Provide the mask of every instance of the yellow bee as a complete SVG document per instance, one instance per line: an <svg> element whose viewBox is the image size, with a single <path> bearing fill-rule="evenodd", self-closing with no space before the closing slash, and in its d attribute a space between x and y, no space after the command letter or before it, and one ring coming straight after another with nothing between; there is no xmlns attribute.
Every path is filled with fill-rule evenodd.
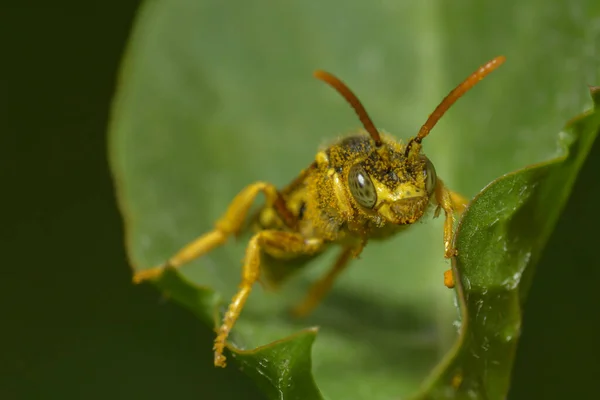
<svg viewBox="0 0 600 400"><path fill-rule="evenodd" d="M431 206L435 207L434 217L443 210L445 215L443 238L446 259L457 255L453 245L454 213L463 211L467 202L463 197L447 189L438 177L431 161L421 153L422 141L452 104L482 79L506 60L502 55L486 63L450 92L429 117L416 136L405 145L388 135L377 130L363 106L352 92L341 80L324 71L316 71L314 76L335 88L353 107L365 129L352 136L343 138L317 154L313 163L286 187L279 189L267 182L257 182L249 185L235 197L222 217L217 221L213 230L201 236L183 248L161 266L136 272L134 282L157 278L167 268L177 268L225 243L230 236L239 234L247 226L253 227L255 232L248 243L242 269L241 283L226 312L214 343L214 365L220 367L227 365L223 354L227 338L241 312L254 284L263 275L270 283L277 284L328 248L335 244L341 246L341 253L328 273L313 285L304 301L293 310L296 315L306 315L320 302L332 285L337 275L345 269L352 258L357 257L370 239L384 239L406 229L422 217ZM267 200L264 205L252 219L250 226L246 223L250 207L261 192ZM446 271L444 278L446 286L454 287L454 280L451 271Z"/></svg>

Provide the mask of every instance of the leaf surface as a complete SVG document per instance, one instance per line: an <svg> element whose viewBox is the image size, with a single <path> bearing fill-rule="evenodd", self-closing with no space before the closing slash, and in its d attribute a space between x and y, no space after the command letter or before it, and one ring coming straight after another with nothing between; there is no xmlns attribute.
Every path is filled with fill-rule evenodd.
<svg viewBox="0 0 600 400"><path fill-rule="evenodd" d="M247 184L262 179L283 186L311 162L319 146L356 129L359 124L349 107L331 90L310 77L314 68L326 69L341 77L360 97L379 128L386 128L400 138L409 138L448 91L480 65L497 54L506 54L508 62L456 104L424 142L425 151L448 186L471 197L497 176L554 155L556 135L566 120L580 112L588 101L584 87L599 76L576 48L593 47L594 37L580 34L579 21L555 4L551 12L523 21L514 17L516 1L483 7L475 0L444 4L433 2L343 3L277 2L157 1L146 2L138 17L124 63L111 126L111 161L126 226L129 257L134 268L145 269L161 263L186 243L210 229L236 193ZM272 399L283 392L307 397L389 399L414 393L456 340L454 294L442 286L442 273L449 265L443 258L442 220L428 220L386 243L371 243L313 315L304 320L292 319L288 311L332 262L335 252L325 255L275 293L256 286L232 334L232 344L247 351L230 360L230 367L241 366ZM494 240L497 229L513 229L510 212L523 208L511 194L498 203L499 191L491 199L481 194L461 226L459 266L465 264L462 279L475 287L468 304L493 281L491 290L505 290L504 279L528 268L519 266L529 250L532 264L544 241L519 249L504 270L486 269L497 253L483 254L485 240ZM237 289L246 237L241 237L158 282L159 288L212 325L219 310ZM514 326L514 313L521 303L510 296L488 306L501 307L492 326ZM533 184L540 175L509 184L505 180L487 190L519 190L519 183L526 184L531 205L540 194ZM498 35L481 32L504 18L516 26ZM557 34L554 47L545 49L533 38L543 36L550 28ZM468 233L497 218L502 219L482 237ZM260 358L278 353L278 359L259 372ZM567 185L553 207L554 218L569 191ZM550 54L566 61L562 65L539 62ZM476 210L490 208L490 201L500 210L496 216ZM553 225L552 218L539 228L545 235ZM280 384L302 382L288 393ZM502 377L510 373L510 366L503 365ZM318 335L304 329L320 326ZM316 389L307 366L312 368ZM519 12L535 6L522 5ZM312 354L306 350L314 340ZM470 255L484 261L474 263Z"/></svg>

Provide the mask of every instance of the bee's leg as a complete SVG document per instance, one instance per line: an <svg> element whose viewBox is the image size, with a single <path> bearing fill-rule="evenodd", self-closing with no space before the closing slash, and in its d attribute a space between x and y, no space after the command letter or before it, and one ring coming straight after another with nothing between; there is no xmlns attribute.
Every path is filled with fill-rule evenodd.
<svg viewBox="0 0 600 400"><path fill-rule="evenodd" d="M281 195L273 185L265 182L257 182L246 187L233 199L224 215L217 221L213 230L199 237L184 247L165 263L156 267L136 272L133 278L134 282L138 283L142 281L155 278L161 275L165 268L177 268L186 263L205 254L226 241L229 236L237 234L242 227L250 207L259 193L264 193L266 198L266 204L274 207L278 213L287 224L292 226L296 223L295 218L288 210Z"/></svg>
<svg viewBox="0 0 600 400"><path fill-rule="evenodd" d="M325 296L332 286L335 279L347 266L351 258L355 255L356 251L353 247L345 247L333 266L324 277L314 283L304 300L292 309L292 314L298 317L309 315Z"/></svg>
<svg viewBox="0 0 600 400"><path fill-rule="evenodd" d="M291 255L314 254L321 250L323 243L321 239L307 239L297 233L267 230L256 233L251 239L247 247L245 256L241 282L238 291L234 296L225 314L221 325L217 331L217 336L214 343L214 365L218 367L225 367L225 357L223 353L226 340L238 317L249 295L253 285L260 278L260 256L262 251L272 254Z"/></svg>
<svg viewBox="0 0 600 400"><path fill-rule="evenodd" d="M449 191L450 197L453 207L454 212L459 213L457 214L462 214L466 208L469 202L470 201L457 192Z"/></svg>
<svg viewBox="0 0 600 400"><path fill-rule="evenodd" d="M439 212L440 207L444 212L445 216L444 227L444 237L443 235L445 254L445 258L453 258L456 254L456 250L453 246L453 235L455 218L454 213L457 205L454 200L456 199L461 205L460 198L463 196L457 195L453 200L453 193L446 188L441 180L438 179L435 189L435 197L439 208L436 210L436 216ZM452 270L447 270L444 274L444 284L449 288L453 288L455 284Z"/></svg>

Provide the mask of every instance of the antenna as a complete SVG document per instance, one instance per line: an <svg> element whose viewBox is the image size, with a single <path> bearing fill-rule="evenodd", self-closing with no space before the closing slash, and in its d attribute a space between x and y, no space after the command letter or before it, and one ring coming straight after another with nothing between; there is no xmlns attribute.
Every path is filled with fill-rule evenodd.
<svg viewBox="0 0 600 400"><path fill-rule="evenodd" d="M422 139L426 137L446 111L461 97L485 77L500 66L506 60L504 56L498 56L482 66L468 77L448 94L430 115L425 123L420 129L417 135L413 140L418 143L421 143Z"/></svg>
<svg viewBox="0 0 600 400"><path fill-rule="evenodd" d="M314 76L318 79L328 84L344 97L353 108L358 116L364 127L369 133L375 143L376 147L382 146L382 141L379 133L369 116L364 107L353 92L339 79L326 71L318 70L314 72Z"/></svg>

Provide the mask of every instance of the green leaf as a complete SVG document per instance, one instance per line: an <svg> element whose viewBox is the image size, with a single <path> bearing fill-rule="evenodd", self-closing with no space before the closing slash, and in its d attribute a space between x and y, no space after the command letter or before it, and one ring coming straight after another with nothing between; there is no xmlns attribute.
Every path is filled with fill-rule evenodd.
<svg viewBox="0 0 600 400"><path fill-rule="evenodd" d="M316 335L317 329L308 329L287 338L256 349L243 351L235 347L229 346L234 359L239 362L240 366L257 384L269 398L276 399L280 398L291 399L315 399L322 398L312 376L310 351ZM197 314L198 317L210 326L217 326L220 320L217 314L218 295L210 289L196 286L184 279L176 272L169 269L155 282L162 292L166 295Z"/></svg>
<svg viewBox="0 0 600 400"><path fill-rule="evenodd" d="M598 361L600 354L600 315L597 311L597 306L600 302L600 268L600 255L597 248L598 228L600 224L600 215L597 211L597 200L600 195L600 186L594 184L600 168L600 141L597 137L578 176L570 196L539 261L523 313L524 319L513 371L509 400L538 398L543 399L577 399L594 398L597 391L595 383L598 372Z"/></svg>
<svg viewBox="0 0 600 400"><path fill-rule="evenodd" d="M513 361L522 322L522 310L537 263L571 191L576 178L600 130L600 99L592 89L596 110L574 120L566 128L561 142L566 150L565 156L506 175L494 181L476 196L462 218L457 232L456 245L459 253L453 272L460 277L458 292L461 300L462 316L461 334L456 346L434 376L434 381L425 388L422 398L446 398L450 392L454 398L504 399L508 391Z"/></svg>
<svg viewBox="0 0 600 400"><path fill-rule="evenodd" d="M311 329L251 351L235 351L234 356L240 363L244 371L253 378L268 397L272 399L322 399L321 395L312 377L311 362L309 355L316 336L316 329Z"/></svg>
<svg viewBox="0 0 600 400"><path fill-rule="evenodd" d="M327 69L344 79L360 97L379 128L388 127L398 138L409 138L448 91L490 57L504 53L509 61L456 104L424 142L424 149L449 187L470 197L499 175L553 156L558 129L589 102L583 87L599 80L593 55L597 37L585 30L581 15L591 15L596 2L556 3L551 7L539 0L524 4L515 0L483 5L475 0L444 2L338 2L226 2L187 0L147 1L141 10L126 55L114 108L110 139L111 161L127 234L127 248L132 266L141 270L161 263L187 242L210 229L236 193L252 181L263 180L284 186L312 161L319 145L354 130L359 124L349 107L332 91L310 77L315 68ZM328 268L336 254L326 254L275 293L255 287L231 335L231 343L245 351L229 358L229 368L242 367L249 376L258 377L255 365L264 354L254 348L283 355L290 349L307 349L314 334L291 336L311 326L320 326L312 351L288 353L292 376L279 367L287 355L274 362L256 382L272 399L282 389L264 382L290 382L305 396L319 399L319 390L311 385L306 366L310 365L321 393L332 399L351 398L387 399L414 393L456 340L454 294L442 286L442 271L449 266L443 258L442 220L427 220L387 243L371 243L312 316L305 320L292 319L287 311L302 298L310 284ZM240 280L240 264L247 237L241 237L158 282L159 288L213 326L218 310L235 291ZM460 262L469 255L467 243L459 239ZM501 315L519 306L508 299ZM552 38L552 46L543 46L539 38ZM486 283L479 271L472 282ZM503 365L502 377L510 373L510 365ZM485 279L505 278L500 272ZM475 202L467 215L475 215ZM468 231L466 218L461 237Z"/></svg>

